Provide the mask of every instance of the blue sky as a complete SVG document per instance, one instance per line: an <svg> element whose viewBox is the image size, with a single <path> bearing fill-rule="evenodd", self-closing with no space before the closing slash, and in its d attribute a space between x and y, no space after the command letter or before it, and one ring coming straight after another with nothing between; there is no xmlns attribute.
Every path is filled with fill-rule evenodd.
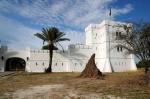
<svg viewBox="0 0 150 99"><path fill-rule="evenodd" d="M56 27L61 31L65 32L66 33L66 37L70 38L72 40L69 42L62 42L63 47L65 48L70 44L84 44L85 42L85 33L84 31L85 27L92 23L98 24L102 22L104 20L109 20L109 13L110 7L112 10L112 19L115 21L130 22L135 21L141 19L150 21L150 11L149 13L150 8L149 3L150 5L150 0L143 0L145 1L139 0L0 0L0 41L1 39L0 45L5 45L9 46L9 49L20 50L25 50L26 47L29 46L33 49L41 49L43 41L34 36L35 33L41 33L42 28Z"/></svg>

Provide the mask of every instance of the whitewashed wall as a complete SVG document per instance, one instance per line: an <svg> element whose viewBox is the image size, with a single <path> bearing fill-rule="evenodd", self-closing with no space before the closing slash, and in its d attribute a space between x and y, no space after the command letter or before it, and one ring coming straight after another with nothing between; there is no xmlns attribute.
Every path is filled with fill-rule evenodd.
<svg viewBox="0 0 150 99"><path fill-rule="evenodd" d="M25 50L26 51L18 51L8 50L7 47L4 46L4 49L3 47L3 45L0 50L0 57L2 57L3 55L4 59L3 62L0 58L0 72L4 72L6 67L6 61L10 58L21 58L25 60L26 64L26 71L29 71L27 69L30 67L29 64L28 60L27 62L27 57L29 57L29 52Z"/></svg>
<svg viewBox="0 0 150 99"><path fill-rule="evenodd" d="M30 71L28 72L44 72L45 69L48 68L49 64L49 51L47 50L31 50L30 53ZM52 60L53 58L52 62L53 60L52 67L52 71L55 72L66 72L68 67L68 53L66 50L65 52L57 50L54 50L53 52L53 56Z"/></svg>
<svg viewBox="0 0 150 99"><path fill-rule="evenodd" d="M86 38L86 45L74 45L72 44L68 46L68 50L65 51L65 52L57 50L58 51L54 51L53 57L52 70L54 72L81 72L85 67L92 54L94 53L96 54L95 58L95 62L98 68L103 72L119 72L129 70L135 70L137 69L135 64L133 55L124 56L125 50L123 49L118 51L118 49L117 48L110 50L110 49L112 47L119 43L114 40L116 37L116 32L126 33L122 26L127 24L125 23L117 22L104 20L101 24L91 24L85 28ZM31 50L30 48L26 48L28 49L24 51L16 51L8 50L7 47L3 46L0 50L0 57L3 56L6 58L2 61L0 58L0 72L4 72L7 59L14 57L23 58L26 62L26 71L29 72L44 72L45 68L48 68L49 64L49 51L47 50ZM27 61L27 57L29 57L29 61ZM110 56L109 54L109 50L111 51L110 52ZM126 25L130 25L132 24L128 24ZM110 34L110 39L109 37Z"/></svg>
<svg viewBox="0 0 150 99"><path fill-rule="evenodd" d="M69 45L68 50L69 54L68 61L69 59L68 63L69 62L68 66L69 64L69 71L72 72L82 72L86 65L89 59L93 53L92 48L92 46L82 45Z"/></svg>

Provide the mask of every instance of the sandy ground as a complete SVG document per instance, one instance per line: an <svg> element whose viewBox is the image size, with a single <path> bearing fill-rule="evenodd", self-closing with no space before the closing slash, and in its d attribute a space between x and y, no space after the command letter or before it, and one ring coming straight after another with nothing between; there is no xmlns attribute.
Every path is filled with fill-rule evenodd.
<svg viewBox="0 0 150 99"><path fill-rule="evenodd" d="M71 88L67 87L67 85L59 84L54 84L52 85L46 85L38 86L30 87L26 89L21 89L14 92L9 92L5 93L4 97L1 98L4 99L10 98L17 99L103 99L101 98L106 99L121 99L118 97L113 97L112 95L102 96L101 94L87 93L82 94Z"/></svg>

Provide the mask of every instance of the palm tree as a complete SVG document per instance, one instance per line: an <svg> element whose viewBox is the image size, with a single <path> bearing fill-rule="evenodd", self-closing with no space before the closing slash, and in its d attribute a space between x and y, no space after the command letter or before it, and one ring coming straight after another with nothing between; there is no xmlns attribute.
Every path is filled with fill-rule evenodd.
<svg viewBox="0 0 150 99"><path fill-rule="evenodd" d="M49 28L42 29L42 33L41 34L39 33L34 34L34 35L43 40L43 45L45 41L46 43L47 41L49 48L49 53L50 51L49 55L50 59L49 57L49 66L46 70L45 68L45 72L52 72L52 59L53 55L54 45L58 45L57 44L61 46L63 50L63 47L58 43L61 41L69 41L71 40L67 38L63 38L64 35L65 37L65 33L61 32L56 28L54 27L50 27L52 28L47 29Z"/></svg>

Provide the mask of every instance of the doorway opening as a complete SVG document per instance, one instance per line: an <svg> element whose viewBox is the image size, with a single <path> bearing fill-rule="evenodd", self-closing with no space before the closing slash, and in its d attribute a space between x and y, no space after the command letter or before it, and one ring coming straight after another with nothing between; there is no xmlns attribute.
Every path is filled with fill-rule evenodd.
<svg viewBox="0 0 150 99"><path fill-rule="evenodd" d="M25 71L26 63L24 59L16 57L12 58L9 58L6 62L5 72L6 71Z"/></svg>

